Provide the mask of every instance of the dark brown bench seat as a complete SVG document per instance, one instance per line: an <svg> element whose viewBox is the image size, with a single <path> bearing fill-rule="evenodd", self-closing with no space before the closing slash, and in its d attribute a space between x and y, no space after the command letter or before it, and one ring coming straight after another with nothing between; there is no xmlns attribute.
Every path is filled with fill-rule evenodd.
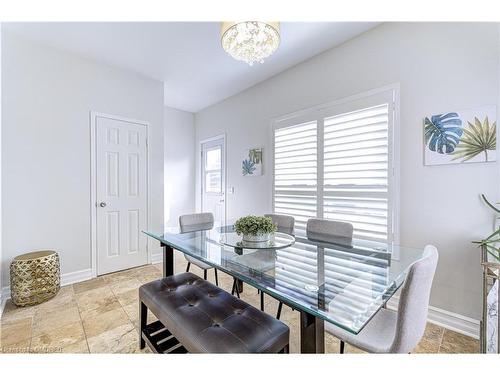
<svg viewBox="0 0 500 375"><path fill-rule="evenodd" d="M191 273L182 273L151 282L141 286L139 290L140 318L140 345L141 349L147 344L155 352L178 353L182 352L199 353L287 353L289 346L289 328L283 323L203 279ZM148 308L159 320L147 326L146 320Z"/></svg>

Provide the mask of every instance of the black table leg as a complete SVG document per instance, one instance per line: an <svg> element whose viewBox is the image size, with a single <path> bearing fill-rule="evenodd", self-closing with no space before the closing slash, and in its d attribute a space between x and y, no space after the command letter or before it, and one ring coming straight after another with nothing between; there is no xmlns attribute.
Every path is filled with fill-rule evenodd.
<svg viewBox="0 0 500 375"><path fill-rule="evenodd" d="M170 276L174 274L174 261L173 248L163 243L161 245L163 248L163 277L165 277Z"/></svg>
<svg viewBox="0 0 500 375"><path fill-rule="evenodd" d="M324 338L324 321L306 312L301 312L300 319L300 325L301 353L324 353L325 349Z"/></svg>

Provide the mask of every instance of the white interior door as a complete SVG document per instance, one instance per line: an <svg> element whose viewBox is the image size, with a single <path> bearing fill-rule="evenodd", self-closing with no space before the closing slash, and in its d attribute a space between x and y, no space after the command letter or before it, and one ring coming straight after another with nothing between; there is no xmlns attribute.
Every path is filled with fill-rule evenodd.
<svg viewBox="0 0 500 375"><path fill-rule="evenodd" d="M225 181L225 137L218 138L201 143L201 161L202 183L201 200L202 212L212 212L214 216L215 221L225 225L226 220Z"/></svg>
<svg viewBox="0 0 500 375"><path fill-rule="evenodd" d="M96 216L97 271L99 275L146 264L148 259L147 252L147 238L140 232L147 229L147 126L140 124L103 117L96 118Z"/></svg>

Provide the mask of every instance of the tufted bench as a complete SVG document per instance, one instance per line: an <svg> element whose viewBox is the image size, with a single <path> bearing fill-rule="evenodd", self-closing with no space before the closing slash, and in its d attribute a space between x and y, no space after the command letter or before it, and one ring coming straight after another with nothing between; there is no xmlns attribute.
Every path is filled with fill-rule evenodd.
<svg viewBox="0 0 500 375"><path fill-rule="evenodd" d="M153 351L160 353L276 353L288 353L289 337L289 328L283 323L203 279L191 273L182 273L151 282L141 286L139 290L140 318L140 347L144 349L146 342ZM147 316L148 309L160 320L147 325Z"/></svg>

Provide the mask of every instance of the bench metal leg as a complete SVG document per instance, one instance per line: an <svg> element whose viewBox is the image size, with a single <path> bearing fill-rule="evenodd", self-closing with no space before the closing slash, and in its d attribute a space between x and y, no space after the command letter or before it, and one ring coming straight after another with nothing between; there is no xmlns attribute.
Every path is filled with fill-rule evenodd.
<svg viewBox="0 0 500 375"><path fill-rule="evenodd" d="M191 263L189 262L187 263L186 272L189 272Z"/></svg>
<svg viewBox="0 0 500 375"><path fill-rule="evenodd" d="M207 280L207 269L204 269L204 280Z"/></svg>
<svg viewBox="0 0 500 375"><path fill-rule="evenodd" d="M265 292L261 291L260 296L260 307L261 311L264 311L264 293Z"/></svg>
<svg viewBox="0 0 500 375"><path fill-rule="evenodd" d="M345 342L341 340L340 343L340 354L344 354L345 348Z"/></svg>
<svg viewBox="0 0 500 375"><path fill-rule="evenodd" d="M218 283L218 275L216 267L215 269L214 267L215 280L216 286L220 285Z"/></svg>
<svg viewBox="0 0 500 375"><path fill-rule="evenodd" d="M145 341L143 338L143 331L145 328L147 324L147 314L148 310L146 305L141 301L139 301L139 306L140 326L139 334L140 344L140 349L144 349L145 347Z"/></svg>

